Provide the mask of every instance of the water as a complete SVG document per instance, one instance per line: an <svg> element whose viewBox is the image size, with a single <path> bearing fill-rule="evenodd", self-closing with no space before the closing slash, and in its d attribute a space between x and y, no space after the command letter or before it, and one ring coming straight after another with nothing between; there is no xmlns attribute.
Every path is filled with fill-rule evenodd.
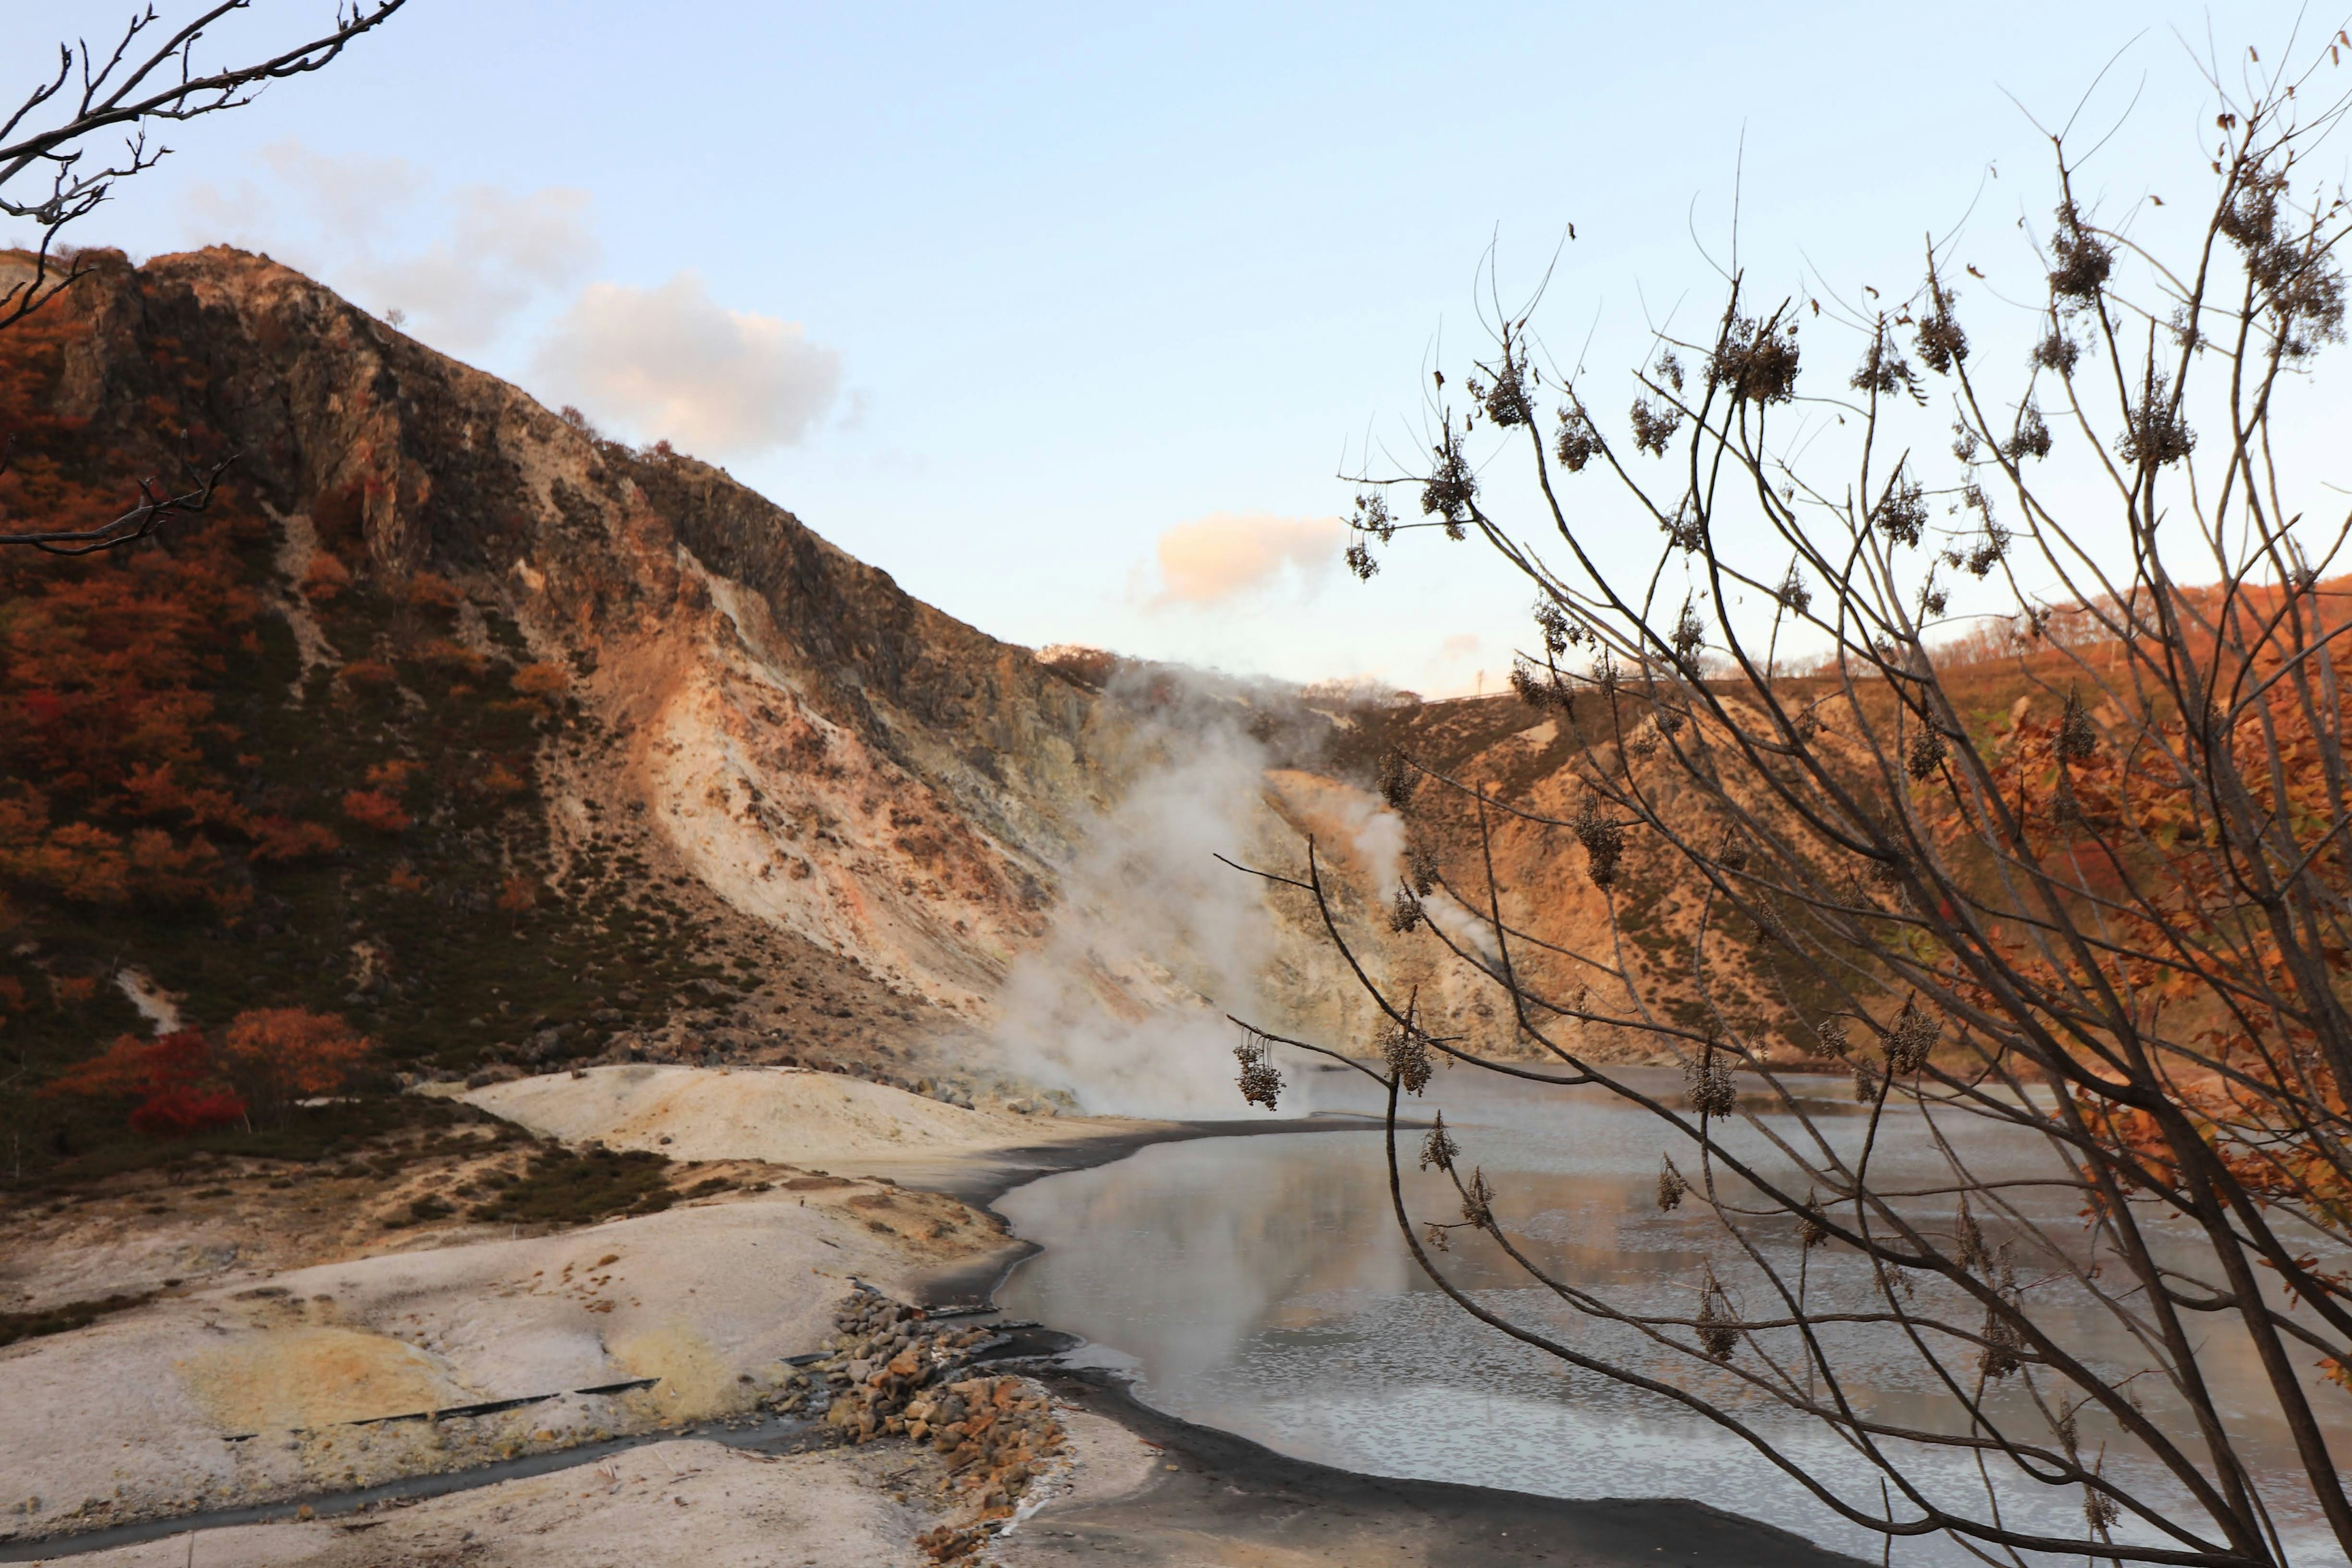
<svg viewBox="0 0 2352 1568"><path fill-rule="evenodd" d="M1365 1472L1481 1484L1571 1498L1682 1495L1763 1520L1877 1562L1882 1539L1836 1516L1741 1439L1661 1397L1565 1364L1465 1314L1423 1278L1395 1232L1379 1133L1347 1131L1161 1144L1113 1165L1049 1177L1010 1194L998 1205L1021 1235L1045 1246L999 1295L1005 1309L1086 1337L1098 1358L1132 1366L1140 1396L1173 1415L1244 1435L1286 1453ZM1596 1090L1531 1089L1461 1070L1441 1076L1428 1098L1457 1130L1463 1166L1484 1165L1506 1226L1556 1276L1657 1310L1696 1311L1702 1268L1711 1258L1727 1284L1750 1284L1703 1212L1660 1213L1654 1197L1664 1133L1647 1115ZM1696 1376L1853 1504L1878 1511L1877 1476L1803 1417L1746 1399L1728 1374L1662 1354L1624 1329L1581 1319L1517 1270L1486 1238L1462 1231L1442 1264L1483 1307L1685 1385ZM1836 1331L1851 1397L1880 1417L1948 1431L1954 1407L1925 1365L1874 1330ZM2205 1364L2257 1467L2284 1480L2293 1453L2264 1397L2251 1352L2221 1324L2214 1328ZM2106 1312L2063 1280L2032 1287L2070 1347L2112 1372L2142 1363ZM2057 1169L2039 1142L1970 1119L1953 1119L1948 1134L1979 1173L2030 1181ZM2002 1517L2013 1527L2081 1532L2081 1491L2004 1482ZM1946 1170L1916 1115L1884 1138L1874 1166L1883 1180L1935 1184ZM2296 1563L2341 1562L2323 1524L2285 1484L2267 1489ZM1873 1286L1854 1254L1831 1249L1807 1258L1814 1297L1869 1305ZM1947 1451L1920 1458L1931 1492L1980 1513L1984 1493L1974 1460ZM1457 1217L1452 1190L1412 1170L1418 1133L1403 1142L1408 1206L1417 1219ZM2116 1432L2084 1416L2084 1450L2110 1442L2108 1468L2162 1496L2170 1482L2131 1462ZM2011 1189L2036 1221L2079 1233L2074 1194ZM2352 1399L2314 1378L2338 1455L2352 1456ZM1897 1542L1895 1562L1926 1565L1975 1561L1948 1541ZM1995 1408L2022 1436L2049 1440L2012 1376ZM1858 1139L1865 1119L1832 1100L1820 1107L1835 1131ZM1791 1233L1769 1247L1793 1272L1800 1250ZM2146 1385L2142 1403L2163 1419L2163 1390ZM1315 1084L1327 1104L1348 1096L1327 1078Z"/></svg>

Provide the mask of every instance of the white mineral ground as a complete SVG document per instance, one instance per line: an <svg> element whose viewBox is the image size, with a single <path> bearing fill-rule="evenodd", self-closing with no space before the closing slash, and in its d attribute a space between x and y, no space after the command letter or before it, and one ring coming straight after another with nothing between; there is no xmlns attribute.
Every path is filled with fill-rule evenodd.
<svg viewBox="0 0 2352 1568"><path fill-rule="evenodd" d="M155 1288L166 1269L188 1275L163 1300L0 1352L0 1541L343 1488L750 1410L786 1373L781 1358L817 1350L853 1278L908 1299L928 1276L1005 1251L1006 1238L950 1200L857 1180L965 1163L982 1168L1009 1148L1137 1130L1139 1123L966 1110L866 1081L811 1072L664 1067L604 1068L501 1083L464 1097L541 1133L702 1161L755 1160L800 1169L775 1187L550 1235L513 1237L474 1224L391 1242L400 1247L284 1269L236 1266L268 1248L192 1246L155 1225L92 1247L12 1247L0 1269L7 1296L39 1305ZM404 1561L376 1538L396 1536L424 1555L436 1531L455 1542L510 1516L518 1546L499 1562L581 1563L587 1538L614 1563L667 1562L655 1521L675 1534L680 1505L698 1509L692 1562L733 1563L732 1530L748 1562L881 1563L907 1555L918 1517L864 1483L865 1460L821 1455L781 1464L687 1440L625 1452L588 1499L578 1470L513 1482L400 1510L399 1524L352 1535L328 1525L254 1527L199 1534L199 1559L217 1563ZM348 1424L550 1393L562 1397L469 1419ZM89 1564L185 1561L187 1540L76 1557ZM778 1559L775 1527L814 1542L810 1557ZM653 1388L584 1397L574 1391L650 1378ZM691 1477L649 1502L648 1479L673 1472ZM203 1278L206 1257L232 1261Z"/></svg>
<svg viewBox="0 0 2352 1568"><path fill-rule="evenodd" d="M856 1279L904 1300L950 1273L966 1278L1013 1255L999 1226L934 1188L991 1189L1025 1166L1014 1151L1109 1138L1128 1145L1175 1129L1150 1122L964 1110L868 1082L795 1070L623 1067L505 1082L463 1097L543 1134L703 1161L759 1162L775 1184L583 1228L523 1237L478 1225L289 1233L286 1221L194 1214L11 1221L0 1249L0 1300L41 1306L179 1282L150 1303L0 1352L0 1544L200 1510L286 1500L749 1412L789 1373L782 1358L819 1350ZM1351 1476L1289 1460L1070 1384L1057 1407L1064 1446L1031 1487L1019 1527L968 1560L1026 1568L1098 1561L1333 1568L1339 1564L1661 1563L1728 1559L1761 1565L1840 1563L1790 1538L1687 1505L1577 1504ZM772 1457L681 1435L554 1470L361 1514L215 1528L54 1559L92 1568L466 1566L469 1568L867 1568L929 1562L915 1538L940 1523L945 1462L903 1439ZM501 1413L362 1425L350 1423L544 1394L558 1396ZM578 1392L649 1377L653 1386L614 1394Z"/></svg>

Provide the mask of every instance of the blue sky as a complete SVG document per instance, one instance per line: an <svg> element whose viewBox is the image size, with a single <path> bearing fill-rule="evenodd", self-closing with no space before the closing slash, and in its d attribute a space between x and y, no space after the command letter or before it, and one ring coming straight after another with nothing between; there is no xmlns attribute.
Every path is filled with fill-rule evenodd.
<svg viewBox="0 0 2352 1568"><path fill-rule="evenodd" d="M1350 494L1334 472L1372 443L1414 448L1425 357L1475 342L1477 267L1493 238L1507 291L1531 283L1573 222L1541 321L1555 353L1587 351L1596 385L1641 352L1645 322L1711 312L1738 170L1741 260L1773 290L1910 289L1922 238L1977 205L1966 235L1993 278L2027 282L2014 222L2047 215L2046 153L2019 105L2057 121L2122 49L2095 114L2131 116L2090 173L2112 205L2175 188L2194 207L2210 108L2180 38L2275 49L2295 19L2278 5L1652 5L1017 7L549 5L419 0L323 76L274 89L257 107L175 131L176 155L84 225L80 237L146 255L229 237L310 268L372 309L404 308L418 335L638 439L677 434L921 596L1000 637L1034 645L1067 640L1301 679L1366 675L1437 693L1500 679L1528 595L1474 549L1417 538L1368 586L1334 569L1328 528ZM11 38L104 32L122 5L5 3ZM221 42L287 37L327 11L312 0L262 0ZM614 355L675 351L668 403L610 368ZM1212 569L1170 580L1158 552L1168 531L1221 517L1188 537ZM757 353L722 364L739 329Z"/></svg>

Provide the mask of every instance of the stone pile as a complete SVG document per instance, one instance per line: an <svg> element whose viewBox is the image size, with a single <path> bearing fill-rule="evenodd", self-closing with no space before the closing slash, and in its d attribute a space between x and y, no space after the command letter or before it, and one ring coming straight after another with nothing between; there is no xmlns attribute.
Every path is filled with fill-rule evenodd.
<svg viewBox="0 0 2352 1568"><path fill-rule="evenodd" d="M987 1327L958 1328L930 1321L919 1310L863 1286L835 1315L836 1331L824 1360L789 1378L780 1407L791 1412L824 1410L824 1424L851 1444L899 1436L934 1448L947 1468L940 1490L952 1510L947 1521L917 1542L935 1562L969 1557L991 1539L1064 1445L1064 1433L1044 1389L1012 1375L970 1375L969 1361L997 1339Z"/></svg>

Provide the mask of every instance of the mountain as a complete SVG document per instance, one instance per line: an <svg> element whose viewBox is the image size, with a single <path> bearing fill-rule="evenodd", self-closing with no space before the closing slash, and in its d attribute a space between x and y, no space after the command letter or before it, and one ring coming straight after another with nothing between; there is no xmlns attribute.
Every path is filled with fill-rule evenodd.
<svg viewBox="0 0 2352 1568"><path fill-rule="evenodd" d="M941 1022L975 1016L1015 953L1041 937L1058 864L1117 778L1120 728L1082 684L918 602L719 470L662 448L637 453L415 342L268 258L219 247L135 267L100 252L74 289L0 340L0 409L15 454L0 491L8 518L93 521L125 505L138 479L236 455L214 508L135 549L73 562L24 553L0 563L0 862L12 947L0 983L8 1038L36 1058L62 1060L145 1018L215 1025L244 1006L297 1005L349 1013L409 1070L471 1070L486 1060L748 1050L886 1067Z"/></svg>
<svg viewBox="0 0 2352 1568"><path fill-rule="evenodd" d="M13 456L0 484L5 520L94 523L120 511L141 480L235 457L214 505L132 549L72 561L20 552L0 561L0 1037L37 1086L122 1034L216 1027L248 1009L297 1006L347 1016L394 1073L493 1076L593 1060L797 1060L950 1095L1045 1087L1108 1109L1232 1112L1229 1013L1365 1051L1378 1025L1305 900L1218 867L1214 854L1294 872L1314 836L1351 941L1453 1033L1507 1051L1511 1031L1480 971L1385 918L1406 857L1407 826L1369 791L1384 752L1400 745L1516 778L1558 772L1583 742L1509 699L1450 704L1295 689L1002 643L915 599L719 469L660 446L636 450L414 341L268 258L218 247L142 264L89 251L80 282L0 338L0 416ZM120 1136L96 1110L35 1092L5 1109L18 1159L67 1161ZM1423 850L1465 875L1475 849L1453 805L1417 814ZM1541 832L1516 847L1507 883L1534 889L1569 866Z"/></svg>

